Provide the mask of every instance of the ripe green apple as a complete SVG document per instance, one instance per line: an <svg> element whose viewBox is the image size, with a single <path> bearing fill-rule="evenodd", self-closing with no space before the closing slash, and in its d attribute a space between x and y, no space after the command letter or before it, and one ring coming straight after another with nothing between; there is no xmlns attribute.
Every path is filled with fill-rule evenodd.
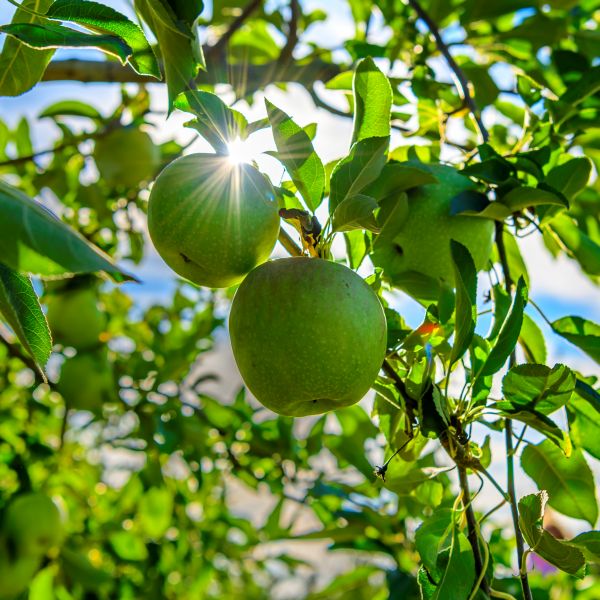
<svg viewBox="0 0 600 600"><path fill-rule="evenodd" d="M27 557L40 558L44 556L50 548L60 543L63 531L60 514L56 506L49 497L42 493L28 493L18 496L7 506L3 521L2 531L6 538L12 542L18 557Z"/></svg>
<svg viewBox="0 0 600 600"><path fill-rule="evenodd" d="M210 154L190 154L174 161L160 173L152 189L148 210L148 230L158 252L169 266L181 276L206 287L228 287L240 282L255 266L267 260L279 235L279 216L273 188L267 179L250 164L233 165L227 157Z"/></svg>
<svg viewBox="0 0 600 600"><path fill-rule="evenodd" d="M119 128L96 140L93 156L101 176L110 186L130 188L138 187L141 182L148 182L152 180L160 164L160 150L147 133L135 128Z"/></svg>
<svg viewBox="0 0 600 600"><path fill-rule="evenodd" d="M106 327L106 316L99 310L97 302L97 295L95 287L90 285L86 287L77 287L64 289L48 295L47 303L48 307L47 318L54 342L80 349L86 349L99 345L99 337Z"/></svg>
<svg viewBox="0 0 600 600"><path fill-rule="evenodd" d="M57 389L63 397L68 408L72 409L99 412L104 402L109 402L115 399L115 382L113 372L109 363L106 347L93 351L81 352L71 358L67 358L62 366Z"/></svg>
<svg viewBox="0 0 600 600"><path fill-rule="evenodd" d="M41 559L38 557L27 556L21 557L11 557L6 546L6 540L0 539L0 600L12 600L16 598L28 587L41 564Z"/></svg>
<svg viewBox="0 0 600 600"><path fill-rule="evenodd" d="M386 349L386 319L379 299L361 277L343 265L321 259L297 257L277 260L263 264L250 272L237 291L231 308L229 328L234 356L243 379L250 390L263 405L282 415L299 416L317 414L356 403L365 395L373 383L382 364Z"/></svg>
<svg viewBox="0 0 600 600"><path fill-rule="evenodd" d="M450 214L451 201L457 194L475 188L472 182L453 168L443 165L428 165L419 163L419 167L428 170L438 179L437 183L428 184L409 190L406 211L397 221L397 227L392 222L375 241L371 257L375 266L384 268L384 277L399 287L409 286L420 276L432 279L432 297L437 296L437 288L440 282L454 287L454 274L449 242L453 239L464 245L470 252L477 270L484 268L492 252L494 226L493 221L476 217ZM380 217L382 223L395 207L397 199L389 198L383 201ZM395 211L398 215L404 211Z"/></svg>
<svg viewBox="0 0 600 600"><path fill-rule="evenodd" d="M234 165L225 157L212 154L192 154L175 160L161 172L152 189L149 201L148 214L149 233L159 254L175 272L197 284L208 287L227 287L239 283L251 269L268 258L276 242L279 230L278 206L271 183L257 170L249 164Z"/></svg>

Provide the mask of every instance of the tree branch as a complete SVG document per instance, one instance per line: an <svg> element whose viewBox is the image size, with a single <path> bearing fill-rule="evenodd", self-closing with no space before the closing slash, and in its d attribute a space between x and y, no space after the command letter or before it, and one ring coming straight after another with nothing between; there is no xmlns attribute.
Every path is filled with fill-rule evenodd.
<svg viewBox="0 0 600 600"><path fill-rule="evenodd" d="M482 120L479 109L469 89L469 81L460 67L456 62L443 39L437 25L423 8L417 0L407 0L409 5L413 8L417 15L426 25L431 35L435 40L437 48L446 60L454 76L457 89L465 105L472 114L476 122L477 127L484 142L489 139L489 134Z"/></svg>
<svg viewBox="0 0 600 600"><path fill-rule="evenodd" d="M207 49L207 55L217 55L223 51L226 45L233 35L240 29L251 14L259 7L263 0L253 0L247 4L242 11L231 23L228 28L215 44Z"/></svg>
<svg viewBox="0 0 600 600"><path fill-rule="evenodd" d="M220 83L236 85L237 82L251 82L251 89L256 90L265 87L268 83L287 82L296 82L308 86L316 80L327 81L342 72L345 67L310 57L301 61L290 61L279 69L276 61L262 65L242 64L230 64L221 68L212 68L207 72L201 72L197 78L199 84L216 84ZM50 62L42 78L42 82L59 81L75 81L83 83L126 83L161 84L165 82L147 76L139 75L130 68L123 66L116 62L71 59Z"/></svg>
<svg viewBox="0 0 600 600"><path fill-rule="evenodd" d="M298 42L298 23L301 12L298 0L290 0L290 4L291 16L288 25L288 33L287 40L278 60L279 64L284 64L292 58L293 52Z"/></svg>

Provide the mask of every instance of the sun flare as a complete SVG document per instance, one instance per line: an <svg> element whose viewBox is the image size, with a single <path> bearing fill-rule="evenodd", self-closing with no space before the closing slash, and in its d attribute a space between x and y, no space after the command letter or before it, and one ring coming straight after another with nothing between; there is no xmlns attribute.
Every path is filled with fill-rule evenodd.
<svg viewBox="0 0 600 600"><path fill-rule="evenodd" d="M256 158L259 153L259 151L255 144L248 140L243 140L238 137L229 142L227 145L229 162L234 165L238 165L244 163L251 163Z"/></svg>

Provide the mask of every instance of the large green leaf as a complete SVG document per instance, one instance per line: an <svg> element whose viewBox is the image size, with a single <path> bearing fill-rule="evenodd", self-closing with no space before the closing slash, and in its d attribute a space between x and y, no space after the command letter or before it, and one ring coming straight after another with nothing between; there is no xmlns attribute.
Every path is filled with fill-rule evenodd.
<svg viewBox="0 0 600 600"><path fill-rule="evenodd" d="M438 571L437 562L438 556L442 548L447 542L452 529L452 524L453 514L451 509L440 509L423 521L417 529L415 533L415 546L420 555L423 564L434 579L439 580L440 575Z"/></svg>
<svg viewBox="0 0 600 600"><path fill-rule="evenodd" d="M299 126L284 112L265 99L269 119L272 127L273 135L277 148L277 157L284 165L309 209L314 212L322 202L325 186L325 170L322 162L316 153L306 132Z"/></svg>
<svg viewBox="0 0 600 600"><path fill-rule="evenodd" d="M545 363L547 355L545 340L542 332L534 320L525 313L519 338L519 342L524 352L528 362L541 364Z"/></svg>
<svg viewBox="0 0 600 600"><path fill-rule="evenodd" d="M32 285L29 278L18 273L0 263L0 314L7 322L32 357L41 375L45 378L43 369L50 355L52 344L51 335L45 318Z"/></svg>
<svg viewBox="0 0 600 600"><path fill-rule="evenodd" d="M565 543L575 547L580 550L588 561L600 564L600 531L589 531L580 534L574 538Z"/></svg>
<svg viewBox="0 0 600 600"><path fill-rule="evenodd" d="M450 241L456 291L456 300L455 335L450 360L451 365L461 358L470 346L475 330L477 315L476 295L477 291L477 273L474 262L467 248L455 240Z"/></svg>
<svg viewBox="0 0 600 600"><path fill-rule="evenodd" d="M379 176L370 184L364 189L364 193L375 198L378 202L392 195L397 196L402 192L415 187L438 182L437 178L430 172L416 166L404 163L394 163L390 162L384 166Z"/></svg>
<svg viewBox="0 0 600 600"><path fill-rule="evenodd" d="M600 363L600 325L588 320L575 316L568 316L557 320L552 323L553 331L573 344L577 346L597 362Z"/></svg>
<svg viewBox="0 0 600 600"><path fill-rule="evenodd" d="M572 453L572 444L569 435L559 427L546 415L532 408L522 408L513 406L510 402L498 402L494 406L503 415L511 419L520 421L535 430L543 434L547 439L558 447L566 457L570 457Z"/></svg>
<svg viewBox="0 0 600 600"><path fill-rule="evenodd" d="M46 208L17 189L0 181L0 261L18 272L44 276L58 276L77 273L104 271L119 280L133 278L113 263L109 257L88 242L80 235L58 219Z"/></svg>
<svg viewBox="0 0 600 600"><path fill-rule="evenodd" d="M567 409L570 436L575 446L583 449L597 459L600 460L600 415L592 405L577 393L572 396L569 402Z"/></svg>
<svg viewBox="0 0 600 600"><path fill-rule="evenodd" d="M52 57L54 50L47 50L43 51L35 50L24 44L14 37L10 37L5 40L0 57L0 96L17 96L31 89L42 77L48 63ZM12 20L12 24L24 23L29 24L42 22L34 13L43 13L51 4L53 0L24 0L21 4L23 8L17 9ZM33 12L28 12L23 9L28 9Z"/></svg>
<svg viewBox="0 0 600 600"><path fill-rule="evenodd" d="M529 495L520 499L518 506L519 516L519 527L531 549L547 561L560 569L582 579L584 575L585 559L582 553L567 542L554 538L543 526L543 518L546 504L548 500L548 493L544 490L536 494Z"/></svg>
<svg viewBox="0 0 600 600"><path fill-rule="evenodd" d="M333 214L338 205L345 199L360 193L379 176L385 164L389 141L389 137L376 137L372 138L366 138L356 143L352 146L349 156L339 161L332 172L330 185L329 213Z"/></svg>
<svg viewBox="0 0 600 600"><path fill-rule="evenodd" d="M35 23L23 24L11 24L0 26L0 31L14 37L31 48L41 50L61 48L95 48L118 58L124 64L132 53L132 49L120 38L114 35L96 34L88 34L53 23L39 24Z"/></svg>
<svg viewBox="0 0 600 600"><path fill-rule="evenodd" d="M526 305L528 296L527 287L523 278L521 277L518 282L511 308L488 357L481 371L481 376L492 375L501 369L516 346L520 333L523 320L523 312Z"/></svg>
<svg viewBox="0 0 600 600"><path fill-rule="evenodd" d="M355 196L349 197L343 200L337 207L334 212L332 221L333 225L333 231L348 231L358 229L366 229L377 233L379 229L374 213L379 208L378 204L374 198L361 194Z"/></svg>
<svg viewBox="0 0 600 600"><path fill-rule="evenodd" d="M575 518L585 520L593 526L597 520L598 510L593 474L580 450L574 449L570 458L566 458L560 450L550 441L546 440L537 445L528 444L521 455L521 465L524 471L532 478L539 488L547 490L550 498L549 503L551 507L565 515Z"/></svg>
<svg viewBox="0 0 600 600"><path fill-rule="evenodd" d="M136 10L152 30L158 41L158 49L162 57L169 98L169 108L171 109L178 95L182 92L192 90L192 83L201 68L205 68L204 56L194 28L189 25L191 24L180 19L167 2L158 2L151 0L134 0Z"/></svg>
<svg viewBox="0 0 600 600"><path fill-rule="evenodd" d="M546 183L563 194L569 200L573 198L587 185L591 172L591 163L589 159L585 157L579 157L571 160L550 170L545 180Z"/></svg>
<svg viewBox="0 0 600 600"><path fill-rule="evenodd" d="M532 409L546 415L550 414L566 404L570 399L575 389L576 376L566 365L558 364L551 368L545 365L537 364L522 364L514 367L507 373L502 382L502 389L505 400L509 402L515 407Z"/></svg>
<svg viewBox="0 0 600 600"><path fill-rule="evenodd" d="M569 253L580 265L583 271L588 274L594 276L600 276L600 246L582 230L578 226L576 222L566 213L562 213L552 219L547 226L560 240Z"/></svg>
<svg viewBox="0 0 600 600"><path fill-rule="evenodd" d="M392 90L388 79L377 67L371 58L365 58L357 64L353 80L354 102L355 107L354 126L352 138L352 143L371 137L388 137L391 130L390 124L392 97Z"/></svg>
<svg viewBox="0 0 600 600"><path fill-rule="evenodd" d="M445 571L439 584L433 596L433 600L464 600L469 596L475 580L475 568L473 554L473 550L466 536L455 526L453 529L452 542L448 562Z"/></svg>
<svg viewBox="0 0 600 600"><path fill-rule="evenodd" d="M161 78L160 70L154 53L143 32L140 27L132 22L126 17L112 8L99 3L86 0L75 2L71 0L56 0L46 13L47 18L75 23L97 33L114 35L122 39L132 49L132 55L129 59L131 66L139 73L149 75L159 79Z"/></svg>

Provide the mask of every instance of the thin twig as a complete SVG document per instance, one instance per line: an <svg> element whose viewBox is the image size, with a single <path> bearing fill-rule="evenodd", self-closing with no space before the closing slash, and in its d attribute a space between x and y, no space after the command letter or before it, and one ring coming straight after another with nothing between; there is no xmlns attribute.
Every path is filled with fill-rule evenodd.
<svg viewBox="0 0 600 600"><path fill-rule="evenodd" d="M426 25L431 35L435 40L437 48L444 57L453 73L457 89L462 100L473 116L482 139L485 143L489 138L489 134L482 120L479 109L469 89L469 82L464 73L451 54L447 45L443 40L438 26L420 4L417 0L408 0L408 4L413 8L417 15Z"/></svg>
<svg viewBox="0 0 600 600"><path fill-rule="evenodd" d="M294 241L284 229L280 228L278 240L286 250L291 256L302 256L303 254L302 250Z"/></svg>
<svg viewBox="0 0 600 600"><path fill-rule="evenodd" d="M514 469L514 456L512 420L506 418L505 423L505 434L507 474L507 489L510 500L511 512L515 534L517 549L518 565L522 564L524 553L524 540L519 525L519 518L516 491ZM504 277L505 289L511 298L514 283L510 273L503 237L503 223L497 222L496 226L495 239L502 268ZM532 594L529 584L527 572L519 568L519 574L523 592L524 600L533 600ZM510 355L509 362L509 368L512 368L516 363L516 352L513 350Z"/></svg>
<svg viewBox="0 0 600 600"><path fill-rule="evenodd" d="M479 545L478 526L471 500L470 491L467 476L466 468L458 464L459 481L462 494L462 501L467 521L468 538L472 548L475 565L475 572L479 579L480 583L480 587L484 593L489 594L489 584L485 575L484 562L481 553L481 549Z"/></svg>

